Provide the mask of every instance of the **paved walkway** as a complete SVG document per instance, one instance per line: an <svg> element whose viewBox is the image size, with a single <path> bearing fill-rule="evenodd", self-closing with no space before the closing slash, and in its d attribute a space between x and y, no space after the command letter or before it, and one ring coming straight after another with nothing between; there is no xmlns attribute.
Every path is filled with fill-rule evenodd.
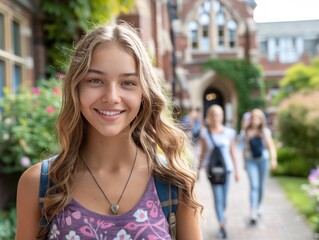
<svg viewBox="0 0 319 240"><path fill-rule="evenodd" d="M248 198L249 192L249 188L247 175L242 165L242 161L240 161L240 181L236 183L232 177L228 199L228 205L226 214L227 222L226 228L228 235L228 240L311 240L316 239L313 233L306 224L304 219L292 206L287 200L283 191L274 178L268 177L265 195L263 204L262 215L256 226L249 225L249 202ZM201 223L204 240L212 240L217 239L218 225L213 207L213 197L211 188L204 171L202 169L201 177L197 183L196 188L198 198L205 207L205 212L206 222L202 218Z"/></svg>

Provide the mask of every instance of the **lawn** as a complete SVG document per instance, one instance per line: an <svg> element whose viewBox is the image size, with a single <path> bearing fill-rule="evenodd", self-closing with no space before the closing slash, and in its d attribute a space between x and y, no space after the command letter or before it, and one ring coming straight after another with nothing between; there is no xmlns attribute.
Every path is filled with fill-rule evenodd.
<svg viewBox="0 0 319 240"><path fill-rule="evenodd" d="M294 177L286 177L280 176L276 177L276 178L284 190L288 199L298 210L302 215L304 215L311 228L312 228L317 232L319 232L319 214L316 210L316 208L314 202L308 197L307 193L303 190L302 190L301 186L308 183L307 179Z"/></svg>

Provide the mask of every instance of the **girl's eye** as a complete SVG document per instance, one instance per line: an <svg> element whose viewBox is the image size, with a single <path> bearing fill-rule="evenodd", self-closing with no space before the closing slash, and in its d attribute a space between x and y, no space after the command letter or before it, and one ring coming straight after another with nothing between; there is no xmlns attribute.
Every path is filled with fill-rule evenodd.
<svg viewBox="0 0 319 240"><path fill-rule="evenodd" d="M92 79L90 80L89 81L89 82L94 84L103 83L101 80L97 79Z"/></svg>
<svg viewBox="0 0 319 240"><path fill-rule="evenodd" d="M136 86L136 83L135 83L131 81L124 81L122 84L122 85L127 86Z"/></svg>

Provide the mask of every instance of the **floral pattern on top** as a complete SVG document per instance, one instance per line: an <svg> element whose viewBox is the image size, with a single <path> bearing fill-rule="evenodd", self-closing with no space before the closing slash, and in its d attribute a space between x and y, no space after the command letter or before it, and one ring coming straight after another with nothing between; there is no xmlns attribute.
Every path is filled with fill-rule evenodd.
<svg viewBox="0 0 319 240"><path fill-rule="evenodd" d="M100 214L90 211L73 199L52 221L48 239L59 240L90 240L163 240L171 240L167 221L161 207L160 201L158 197L153 177L149 182L146 190L143 196L137 205L131 210L121 215L112 216Z"/></svg>

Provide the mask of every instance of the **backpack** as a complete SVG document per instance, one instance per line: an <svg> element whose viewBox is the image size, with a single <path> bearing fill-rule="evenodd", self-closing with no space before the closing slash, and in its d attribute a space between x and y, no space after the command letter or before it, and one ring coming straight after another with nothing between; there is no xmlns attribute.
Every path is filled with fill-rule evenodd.
<svg viewBox="0 0 319 240"><path fill-rule="evenodd" d="M170 184L159 179L158 178L154 178L156 189L161 203L162 209L167 220L169 224L169 231L172 238L174 240L176 239L176 214L178 203L178 190L177 186ZM40 201L41 218L38 225L42 228L50 224L45 217L43 213L43 199L45 196L47 189L50 187L51 183L48 178L48 174L50 165L55 158L56 157L51 157L51 158L44 160L41 164L40 184L39 195Z"/></svg>
<svg viewBox="0 0 319 240"><path fill-rule="evenodd" d="M192 139L193 141L197 141L199 139L201 131L201 124L199 120L197 118L194 123L194 125L192 129Z"/></svg>
<svg viewBox="0 0 319 240"><path fill-rule="evenodd" d="M249 139L249 145L252 155L253 158L260 158L262 156L263 150L263 142L261 137L260 136L256 136Z"/></svg>
<svg viewBox="0 0 319 240"><path fill-rule="evenodd" d="M209 181L213 184L224 184L226 180L227 171L225 161L222 153L219 146L217 146L212 137L212 135L209 131L208 134L212 143L214 148L213 149L209 157L209 161L207 169L207 173Z"/></svg>

